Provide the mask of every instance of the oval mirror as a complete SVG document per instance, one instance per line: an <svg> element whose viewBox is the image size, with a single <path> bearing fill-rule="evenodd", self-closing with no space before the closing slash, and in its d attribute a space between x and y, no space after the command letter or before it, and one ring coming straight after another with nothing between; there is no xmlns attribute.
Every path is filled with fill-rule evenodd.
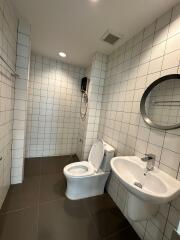
<svg viewBox="0 0 180 240"><path fill-rule="evenodd" d="M165 130L175 129L180 127L180 75L178 74L170 74L172 75L167 75L160 78L153 82L145 91L141 99L140 108L141 113L143 118L146 123L152 127Z"/></svg>

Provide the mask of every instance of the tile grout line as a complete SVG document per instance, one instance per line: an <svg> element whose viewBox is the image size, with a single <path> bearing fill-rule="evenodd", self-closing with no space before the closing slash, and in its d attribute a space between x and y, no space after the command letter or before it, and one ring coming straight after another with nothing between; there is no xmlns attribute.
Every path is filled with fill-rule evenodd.
<svg viewBox="0 0 180 240"><path fill-rule="evenodd" d="M19 208L11 210L10 210L0 213L0 216L4 215L11 214L23 211L24 210L30 209L32 207L30 206L26 206L28 207Z"/></svg>
<svg viewBox="0 0 180 240"><path fill-rule="evenodd" d="M37 223L36 229L37 227L37 237L39 234L39 214L40 200L41 185L42 170L42 158L40 161L40 173L39 186L38 195L37 210L37 222L36 225Z"/></svg>

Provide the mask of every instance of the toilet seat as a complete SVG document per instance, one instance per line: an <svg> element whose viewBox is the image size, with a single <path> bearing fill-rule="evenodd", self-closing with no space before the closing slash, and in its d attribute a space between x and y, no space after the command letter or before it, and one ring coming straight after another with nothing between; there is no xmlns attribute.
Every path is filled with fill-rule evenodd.
<svg viewBox="0 0 180 240"><path fill-rule="evenodd" d="M88 161L90 163L94 166L95 170L98 171L101 165L103 159L104 153L104 144L102 140L97 140L92 146L89 154Z"/></svg>
<svg viewBox="0 0 180 240"><path fill-rule="evenodd" d="M64 174L68 176L68 175L72 177L78 177L89 176L93 174L94 174L95 170L94 166L90 163L86 161L80 161L82 162L78 162L72 163L68 165L64 168Z"/></svg>
<svg viewBox="0 0 180 240"><path fill-rule="evenodd" d="M72 163L65 166L63 171L64 171L65 176L74 177L83 177L92 175L99 170L101 163L103 159L104 153L104 145L102 140L97 140L93 145L90 151L88 161L84 161Z"/></svg>

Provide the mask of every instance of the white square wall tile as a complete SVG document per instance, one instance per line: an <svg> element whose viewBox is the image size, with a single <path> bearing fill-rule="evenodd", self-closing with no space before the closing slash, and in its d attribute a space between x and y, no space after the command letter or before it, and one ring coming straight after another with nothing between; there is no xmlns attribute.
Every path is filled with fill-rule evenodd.
<svg viewBox="0 0 180 240"><path fill-rule="evenodd" d="M11 184L18 184L23 182L23 176L11 176Z"/></svg>
<svg viewBox="0 0 180 240"><path fill-rule="evenodd" d="M166 44L165 40L164 42L161 43L156 45L152 48L151 56L151 60L157 58L158 58L164 55Z"/></svg>
<svg viewBox="0 0 180 240"><path fill-rule="evenodd" d="M166 49L166 54L174 51L180 49L180 33L172 37L167 40Z"/></svg>
<svg viewBox="0 0 180 240"><path fill-rule="evenodd" d="M27 35L22 33L18 33L18 42L23 45L28 46L30 45L29 35L28 37Z"/></svg>
<svg viewBox="0 0 180 240"><path fill-rule="evenodd" d="M170 210L168 218L169 222L176 228L178 227L179 221L180 212L175 209L174 207L170 207Z"/></svg>
<svg viewBox="0 0 180 240"><path fill-rule="evenodd" d="M136 137L138 133L138 126L134 125L130 125L129 128L129 135Z"/></svg>
<svg viewBox="0 0 180 240"><path fill-rule="evenodd" d="M127 194L126 188L125 190L119 182L118 186L119 185L118 187L117 198L116 202L118 207L119 207L122 212L124 211L127 198L128 192Z"/></svg>
<svg viewBox="0 0 180 240"><path fill-rule="evenodd" d="M133 228L140 238L141 239L143 239L145 234L145 226L143 226L142 222L133 222L131 223ZM129 219L128 219L129 221L131 220ZM126 210L127 212L127 209Z"/></svg>
<svg viewBox="0 0 180 240"><path fill-rule="evenodd" d="M15 159L13 162L18 162L16 161L20 162L16 159L23 159L24 155L24 151L21 150L23 149L14 149L16 150L12 150L12 158ZM24 162L21 162L21 166L23 163Z"/></svg>
<svg viewBox="0 0 180 240"><path fill-rule="evenodd" d="M160 230L150 221L148 221L147 228L147 230L146 230L149 234L153 240L157 240L162 239L162 234Z"/></svg>
<svg viewBox="0 0 180 240"><path fill-rule="evenodd" d="M166 219L162 214L158 212L154 218L153 216L151 220L154 225L162 232L163 232L166 224Z"/></svg>
<svg viewBox="0 0 180 240"><path fill-rule="evenodd" d="M139 139L137 139L135 149L139 152L143 154L145 154L147 149L147 142L143 141Z"/></svg>
<svg viewBox="0 0 180 240"><path fill-rule="evenodd" d="M176 208L179 212L180 210L180 196L176 197L172 202L172 206L175 207L175 210Z"/></svg>
<svg viewBox="0 0 180 240"><path fill-rule="evenodd" d="M168 149L177 153L180 153L180 137L178 135L170 134L166 134L165 137L164 146L163 144L164 148Z"/></svg>
<svg viewBox="0 0 180 240"><path fill-rule="evenodd" d="M171 223L167 221L166 227L165 230L165 235L167 238L166 239L170 240L171 238L174 227Z"/></svg>
<svg viewBox="0 0 180 240"><path fill-rule="evenodd" d="M149 142L155 145L159 146L163 146L164 139L165 135L166 134L162 131L151 130L149 138Z"/></svg>
<svg viewBox="0 0 180 240"><path fill-rule="evenodd" d="M180 161L180 154L174 152L166 149L163 149L162 152L161 158L161 162L167 166L176 170L177 169L178 169Z"/></svg>
<svg viewBox="0 0 180 240"><path fill-rule="evenodd" d="M139 127L137 138L143 140L147 142L149 137L150 131L150 129L148 128L141 127L140 129Z"/></svg>
<svg viewBox="0 0 180 240"><path fill-rule="evenodd" d="M162 68L162 70L175 67L179 65L180 57L180 50L176 51L175 51L164 56Z"/></svg>
<svg viewBox="0 0 180 240"><path fill-rule="evenodd" d="M146 76L137 77L135 87L135 89L144 89L145 88L146 80L147 76L145 75Z"/></svg>
<svg viewBox="0 0 180 240"><path fill-rule="evenodd" d="M11 177L18 177L23 175L23 171L22 167L15 167L17 168L12 168L11 175Z"/></svg>
<svg viewBox="0 0 180 240"><path fill-rule="evenodd" d="M177 174L177 170L175 170L165 165L161 162L160 161L159 168L160 169L166 173L174 178L176 178Z"/></svg>
<svg viewBox="0 0 180 240"><path fill-rule="evenodd" d="M25 137L24 133L25 135L24 129L22 130L13 130L13 139L17 139L20 140L24 139L24 135Z"/></svg>
<svg viewBox="0 0 180 240"><path fill-rule="evenodd" d="M29 58L21 56L17 56L16 65L16 66L20 68L20 67L26 69L28 69L29 63Z"/></svg>
<svg viewBox="0 0 180 240"><path fill-rule="evenodd" d="M25 128L25 121L15 120L14 119L13 128L13 129L20 130L26 129Z"/></svg>
<svg viewBox="0 0 180 240"><path fill-rule="evenodd" d="M163 57L161 57L156 59L155 59L150 62L149 67L148 73L150 74L153 73L159 72L161 70L163 61Z"/></svg>
<svg viewBox="0 0 180 240"><path fill-rule="evenodd" d="M26 101L19 100L15 100L14 110L15 109L25 111L26 109Z"/></svg>
<svg viewBox="0 0 180 240"><path fill-rule="evenodd" d="M27 80L21 79L16 79L15 84L15 88L17 89L26 90L27 92L27 86L28 88L27 84Z"/></svg>
<svg viewBox="0 0 180 240"><path fill-rule="evenodd" d="M12 145L12 149L24 149L25 144L23 138L22 140L18 140L14 141Z"/></svg>
<svg viewBox="0 0 180 240"><path fill-rule="evenodd" d="M29 58L29 50L30 52L29 47L19 44L17 46L17 55L20 56L24 57Z"/></svg>
<svg viewBox="0 0 180 240"><path fill-rule="evenodd" d="M145 64L140 65L138 71L138 76L143 76L147 74L148 70L149 63L145 63Z"/></svg>
<svg viewBox="0 0 180 240"><path fill-rule="evenodd" d="M22 156L18 158L13 158L12 164L12 168L23 167L24 163L24 156ZM22 153L22 148L21 151Z"/></svg>
<svg viewBox="0 0 180 240"><path fill-rule="evenodd" d="M18 109L15 109L14 112L14 119L17 120L25 121L26 116L26 112Z"/></svg>

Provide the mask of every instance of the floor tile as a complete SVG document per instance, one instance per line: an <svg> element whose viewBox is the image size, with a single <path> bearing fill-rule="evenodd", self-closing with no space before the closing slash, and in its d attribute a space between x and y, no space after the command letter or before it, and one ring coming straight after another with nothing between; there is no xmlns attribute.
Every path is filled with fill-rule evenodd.
<svg viewBox="0 0 180 240"><path fill-rule="evenodd" d="M107 210L111 209L115 207L116 209L116 206L114 202L112 200L108 193L103 194L98 196L92 197L85 199L85 204L86 204L91 215L97 214L99 212L104 210L109 211Z"/></svg>
<svg viewBox="0 0 180 240"><path fill-rule="evenodd" d="M85 203L90 213L90 215L94 217L94 221L96 224L97 229L101 236L103 238L108 236L115 232L119 231L119 229L120 229L124 230L125 228L130 226L130 225L119 209L117 207L115 203L113 202L108 193L105 193L105 194L98 196L90 198L85 199Z"/></svg>
<svg viewBox="0 0 180 240"><path fill-rule="evenodd" d="M28 158L30 159L25 159L25 163L24 174L26 176L39 176L41 172L41 162L42 158Z"/></svg>
<svg viewBox="0 0 180 240"><path fill-rule="evenodd" d="M50 174L48 175L43 175L41 176L40 187L40 202L42 202L56 200L63 197L64 198L65 198L66 184L66 179L64 176L60 176L60 174Z"/></svg>
<svg viewBox="0 0 180 240"><path fill-rule="evenodd" d="M27 177L23 180L25 181L21 184L12 185L9 190L0 212L1 213L2 213L15 210L29 207L35 205L37 205L39 194L39 189L40 177Z"/></svg>
<svg viewBox="0 0 180 240"><path fill-rule="evenodd" d="M8 214L0 215L0 239L3 240L38 240L37 235L37 209L33 208L27 208L20 211L14 212L12 212Z"/></svg>
<svg viewBox="0 0 180 240"><path fill-rule="evenodd" d="M130 226L127 220L126 219L117 207L114 207L110 209L105 209L96 213L97 214L93 215L94 222L99 233L102 238L108 237L108 236L117 231L126 229L129 225Z"/></svg>
<svg viewBox="0 0 180 240"><path fill-rule="evenodd" d="M133 229L130 227L128 228L123 231L119 231L107 237L103 238L103 240L140 240L140 239Z"/></svg>
<svg viewBox="0 0 180 240"><path fill-rule="evenodd" d="M100 240L99 235L94 225L93 219L89 217L88 212L83 202L84 201L72 201L65 199L60 200L40 205L39 218L39 240L57 240L61 239L66 240L72 240L76 239L81 240Z"/></svg>
<svg viewBox="0 0 180 240"><path fill-rule="evenodd" d="M72 162L74 162L74 158L71 156L65 156L63 157L48 157L43 160L42 161L42 175L49 174L61 174L62 176L63 172L63 168L68 164Z"/></svg>

